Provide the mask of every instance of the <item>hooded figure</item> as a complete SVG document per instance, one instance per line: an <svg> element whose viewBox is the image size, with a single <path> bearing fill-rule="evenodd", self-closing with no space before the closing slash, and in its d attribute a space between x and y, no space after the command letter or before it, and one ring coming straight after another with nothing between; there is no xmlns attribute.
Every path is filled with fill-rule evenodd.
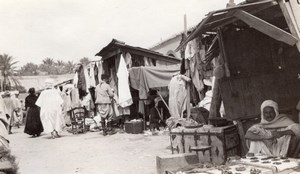
<svg viewBox="0 0 300 174"><path fill-rule="evenodd" d="M267 100L262 103L261 108L261 122L249 128L247 132L245 137L248 141L249 149L248 153L252 153L257 154L269 156L283 156L283 157L287 156L289 150L291 138L300 138L300 125L296 123L283 114L279 114L278 109L278 104L271 100ZM300 152L299 147L298 150Z"/></svg>

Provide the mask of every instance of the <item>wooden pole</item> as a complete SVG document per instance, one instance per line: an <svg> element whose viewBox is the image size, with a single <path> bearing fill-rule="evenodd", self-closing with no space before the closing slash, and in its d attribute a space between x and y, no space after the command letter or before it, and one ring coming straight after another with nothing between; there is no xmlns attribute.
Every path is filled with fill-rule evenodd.
<svg viewBox="0 0 300 174"><path fill-rule="evenodd" d="M187 84L186 83L187 87L187 98L186 103L187 101L186 105L187 104L186 108L188 109L186 109L187 113L187 119L191 118L190 117L190 83L188 82L186 82ZM186 76L190 78L189 62L186 58L185 62ZM184 35L186 39L187 36L187 17L185 13L184 18ZM183 58L185 58L185 56L183 53Z"/></svg>

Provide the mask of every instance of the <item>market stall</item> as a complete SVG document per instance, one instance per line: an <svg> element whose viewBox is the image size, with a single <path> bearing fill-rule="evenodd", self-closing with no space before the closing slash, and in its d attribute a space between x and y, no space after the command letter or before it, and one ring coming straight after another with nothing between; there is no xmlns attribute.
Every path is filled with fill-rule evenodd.
<svg viewBox="0 0 300 174"><path fill-rule="evenodd" d="M109 75L111 80L110 85L114 90L119 100L119 114L129 117L129 120L140 118L140 117L145 118L145 106L144 102L147 98L147 93L151 88L167 86L172 74L178 71L178 66L172 66L180 63L180 60L174 57L165 56L157 52L138 47L134 47L126 44L123 42L113 39L107 46L100 50L101 51L95 55L100 56L103 63L103 73Z"/></svg>
<svg viewBox="0 0 300 174"><path fill-rule="evenodd" d="M289 118L298 122L296 106L300 98L300 91L299 70L300 64L299 43L299 26L296 15L299 10L299 4L289 1L283 1L263 0L265 1L251 2L247 1L234 7L210 12L187 37L176 50L185 49L185 46L193 48L193 45L201 45L204 37L212 34L214 38L210 46L206 51L205 58L201 60L203 64L213 62L214 66L214 81L209 119L211 125L218 125L222 120L233 121L240 138L242 153L237 155L245 155L248 151L245 138L245 131L255 123L260 122L261 114L260 106L263 101L270 99L278 102L279 108L279 112L289 114ZM183 140L183 149L188 149L189 144L194 141ZM208 143L203 142L198 148L204 150L206 146L212 146ZM223 102L225 113L221 118L220 109ZM187 132L188 127L181 133ZM215 156L206 157L206 160ZM195 129L190 132L199 130ZM226 144L224 140L222 144Z"/></svg>

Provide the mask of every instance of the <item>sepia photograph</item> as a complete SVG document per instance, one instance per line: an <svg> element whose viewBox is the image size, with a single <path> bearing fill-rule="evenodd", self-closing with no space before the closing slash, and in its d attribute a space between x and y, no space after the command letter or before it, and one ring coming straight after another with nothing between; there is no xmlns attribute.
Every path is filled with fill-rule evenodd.
<svg viewBox="0 0 300 174"><path fill-rule="evenodd" d="M300 0L85 0L0 0L0 174L300 174Z"/></svg>

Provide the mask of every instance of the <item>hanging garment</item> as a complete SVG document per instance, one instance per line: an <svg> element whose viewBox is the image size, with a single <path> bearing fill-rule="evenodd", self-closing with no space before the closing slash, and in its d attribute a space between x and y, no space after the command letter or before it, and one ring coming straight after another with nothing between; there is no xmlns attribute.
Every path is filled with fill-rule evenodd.
<svg viewBox="0 0 300 174"><path fill-rule="evenodd" d="M190 79L182 75L175 75L171 80L169 86L169 106L171 117L180 118L183 116L183 112L186 108L187 91L186 86L186 81L190 80Z"/></svg>
<svg viewBox="0 0 300 174"><path fill-rule="evenodd" d="M96 87L95 73L94 70L94 64L90 64L89 71L90 86L91 87Z"/></svg>
<svg viewBox="0 0 300 174"><path fill-rule="evenodd" d="M203 78L204 77L200 76L198 69L198 62L200 57L199 56L197 52L193 57L192 56L189 62L190 62L190 74L191 72L192 81L198 92L198 95L200 95L200 92L203 90L204 86L203 82L202 80Z"/></svg>
<svg viewBox="0 0 300 174"><path fill-rule="evenodd" d="M77 88L79 92L79 98L82 99L86 94L87 96L87 93L86 78L83 67L82 66L79 70L79 72L77 72L77 80L78 78L77 84Z"/></svg>
<svg viewBox="0 0 300 174"><path fill-rule="evenodd" d="M88 71L87 67L83 67L84 77L85 77L86 93L90 92L89 91L88 89L91 87L91 83Z"/></svg>
<svg viewBox="0 0 300 174"><path fill-rule="evenodd" d="M188 43L185 50L185 59L190 59L197 53L199 49L198 48L196 39L194 39L189 42Z"/></svg>
<svg viewBox="0 0 300 174"><path fill-rule="evenodd" d="M103 67L102 62L103 61L99 62L98 67L98 82L97 86L99 84L101 80L101 76L103 73Z"/></svg>
<svg viewBox="0 0 300 174"><path fill-rule="evenodd" d="M125 55L125 61L127 68L131 68L132 66L132 58L131 54L127 52ZM123 56L122 55L122 57L123 57Z"/></svg>
<svg viewBox="0 0 300 174"><path fill-rule="evenodd" d="M129 86L129 73L126 66L125 61L122 55L121 55L119 67L117 74L118 80L118 91L119 101L119 105L124 108L131 105L133 102L131 95L130 89Z"/></svg>
<svg viewBox="0 0 300 174"><path fill-rule="evenodd" d="M147 66L154 66L154 65L151 58L144 57L144 65Z"/></svg>
<svg viewBox="0 0 300 174"><path fill-rule="evenodd" d="M44 128L44 132L46 133L50 133L54 130L59 131L57 132L61 131L63 126L65 125L63 116L62 115L62 110L61 105L63 104L63 100L60 95L58 91L55 89L47 89L43 91L42 91L35 104L41 108L40 113L41 120Z"/></svg>
<svg viewBox="0 0 300 174"><path fill-rule="evenodd" d="M99 70L97 66L97 64L96 62L93 68L94 68L94 73L95 85L98 85L99 83L99 77L98 79L99 74Z"/></svg>

